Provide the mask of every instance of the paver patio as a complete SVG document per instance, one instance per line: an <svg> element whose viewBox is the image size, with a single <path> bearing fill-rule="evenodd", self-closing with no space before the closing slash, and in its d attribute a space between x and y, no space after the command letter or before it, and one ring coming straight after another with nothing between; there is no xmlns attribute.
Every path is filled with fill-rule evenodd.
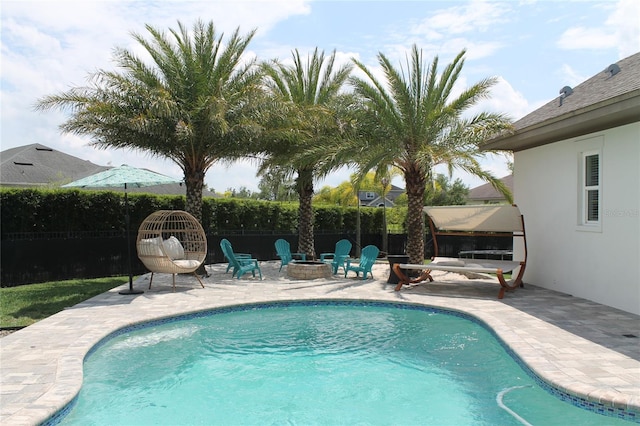
<svg viewBox="0 0 640 426"><path fill-rule="evenodd" d="M205 288L201 288L192 276L178 276L176 293L171 291L171 275L155 274L152 290L147 290L149 274L138 277L134 287L146 290L140 295L118 295L128 283L0 339L0 423L8 425L34 425L46 420L72 400L81 387L83 359L90 348L114 330L143 321L231 305L288 300L338 299L343 300L371 300L420 304L466 312L485 322L542 379L571 394L635 413L640 419L640 336L640 327L640 317L575 297L529 285L507 294L501 301L496 298L497 280L469 279L460 275L434 272L437 278L433 283L416 285L395 293L394 285L386 282L390 268L384 262L374 266L374 280L356 279L354 273L345 279L343 274L314 280L292 280L287 277L285 268L279 273L279 261L261 263L263 281L248 275L239 280L225 274L226 264L208 265L210 276L204 280Z"/></svg>

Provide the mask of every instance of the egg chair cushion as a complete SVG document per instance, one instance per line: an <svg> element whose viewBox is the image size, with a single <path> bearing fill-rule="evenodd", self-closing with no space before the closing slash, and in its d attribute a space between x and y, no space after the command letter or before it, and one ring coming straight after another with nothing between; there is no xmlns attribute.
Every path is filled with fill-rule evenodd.
<svg viewBox="0 0 640 426"><path fill-rule="evenodd" d="M138 243L138 251L139 255L148 256L164 256L162 245L162 237L157 237L155 238L149 238L141 239Z"/></svg>
<svg viewBox="0 0 640 426"><path fill-rule="evenodd" d="M179 240L174 236L169 237L171 238L166 239L163 243L165 251L171 260L179 260L185 258L185 252L183 247Z"/></svg>
<svg viewBox="0 0 640 426"><path fill-rule="evenodd" d="M180 268L189 269L197 269L200 265L203 262L196 260L181 259L179 260L173 260L173 264L174 264Z"/></svg>

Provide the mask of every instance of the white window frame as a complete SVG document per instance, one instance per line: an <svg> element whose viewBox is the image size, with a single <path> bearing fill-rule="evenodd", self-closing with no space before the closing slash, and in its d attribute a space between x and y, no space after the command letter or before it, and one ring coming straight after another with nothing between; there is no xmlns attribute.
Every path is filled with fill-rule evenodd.
<svg viewBox="0 0 640 426"><path fill-rule="evenodd" d="M579 181L579 226L581 230L601 231L602 219L602 149L585 151L580 154ZM597 169L597 183L589 182L587 159L595 156L598 162ZM593 211L590 196L594 191L597 196L597 206L595 211L597 218L591 218L589 213Z"/></svg>

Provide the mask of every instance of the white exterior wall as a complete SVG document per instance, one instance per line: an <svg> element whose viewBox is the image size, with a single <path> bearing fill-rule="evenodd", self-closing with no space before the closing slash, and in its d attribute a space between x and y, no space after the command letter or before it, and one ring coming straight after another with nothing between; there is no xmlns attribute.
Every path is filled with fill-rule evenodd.
<svg viewBox="0 0 640 426"><path fill-rule="evenodd" d="M514 187L515 201L524 216L528 248L528 260L523 282L569 294L640 315L640 122L514 153ZM581 152L601 149L601 174L600 178L601 228L592 230L579 226L579 181Z"/></svg>

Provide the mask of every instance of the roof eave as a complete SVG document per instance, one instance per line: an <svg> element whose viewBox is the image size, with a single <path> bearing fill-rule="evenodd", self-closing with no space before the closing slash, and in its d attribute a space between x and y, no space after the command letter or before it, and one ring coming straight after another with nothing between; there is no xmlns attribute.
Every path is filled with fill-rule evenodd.
<svg viewBox="0 0 640 426"><path fill-rule="evenodd" d="M516 131L511 134L501 136L488 141L480 148L485 151L496 150L507 150L516 152L559 141L640 121L640 90L636 90L614 98L554 118Z"/></svg>

